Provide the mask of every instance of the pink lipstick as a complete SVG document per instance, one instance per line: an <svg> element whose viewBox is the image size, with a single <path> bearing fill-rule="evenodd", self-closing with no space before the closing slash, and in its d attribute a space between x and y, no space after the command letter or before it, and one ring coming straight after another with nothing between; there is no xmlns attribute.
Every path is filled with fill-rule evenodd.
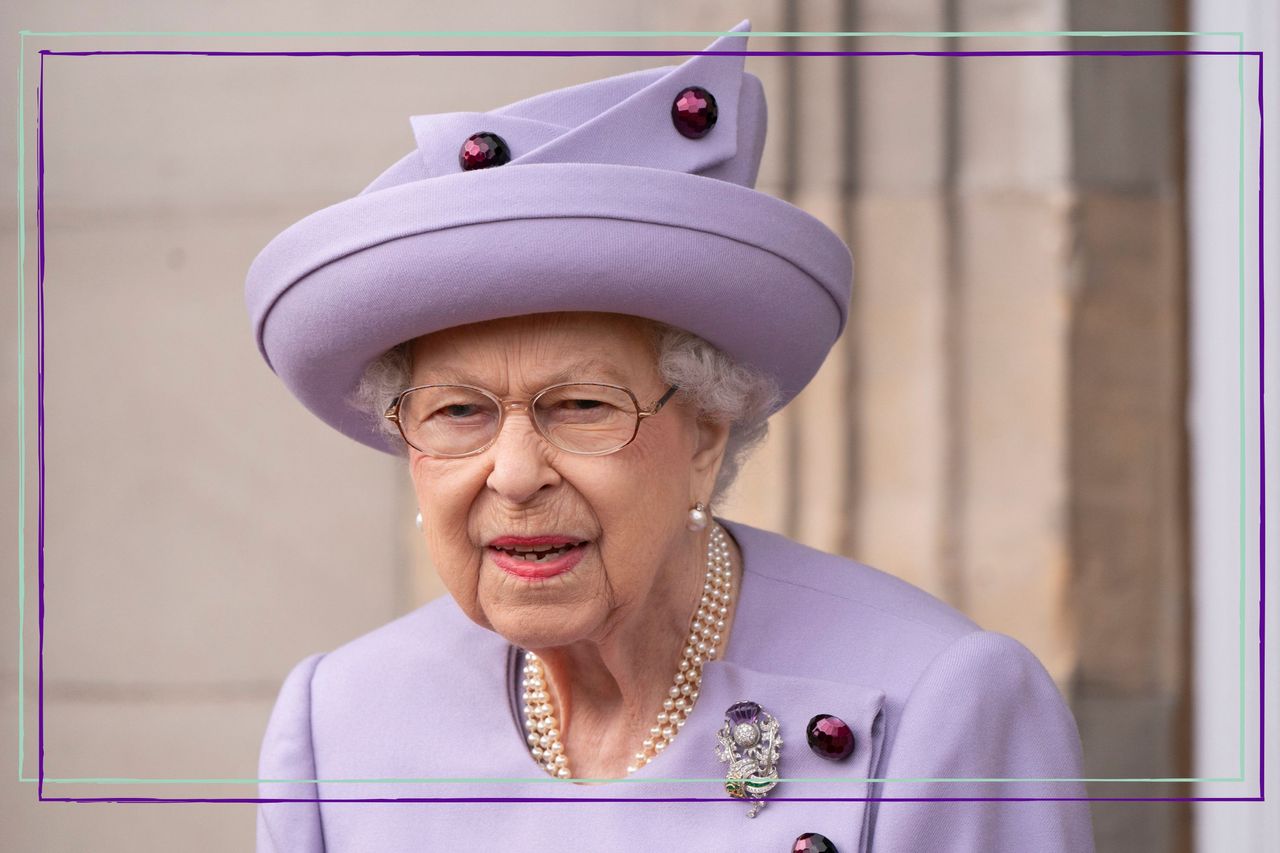
<svg viewBox="0 0 1280 853"><path fill-rule="evenodd" d="M541 580L570 571L583 557L589 542L579 538L560 535L543 535L530 537L505 536L493 540L486 549L494 563L507 573L525 580Z"/></svg>

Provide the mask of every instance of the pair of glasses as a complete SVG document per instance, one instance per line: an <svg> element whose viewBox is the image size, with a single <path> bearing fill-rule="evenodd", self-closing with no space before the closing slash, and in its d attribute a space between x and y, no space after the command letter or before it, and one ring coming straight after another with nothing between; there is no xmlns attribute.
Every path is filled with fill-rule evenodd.
<svg viewBox="0 0 1280 853"><path fill-rule="evenodd" d="M403 390L389 405L383 416L395 423L407 444L432 457L453 458L480 454L496 441L508 412L519 407L527 411L536 430L546 441L566 452L583 455L607 455L632 443L644 419L658 413L679 387L673 384L650 408L642 408L629 388L608 383L558 383L541 390L531 398L500 398L486 389L462 384L429 384Z"/></svg>

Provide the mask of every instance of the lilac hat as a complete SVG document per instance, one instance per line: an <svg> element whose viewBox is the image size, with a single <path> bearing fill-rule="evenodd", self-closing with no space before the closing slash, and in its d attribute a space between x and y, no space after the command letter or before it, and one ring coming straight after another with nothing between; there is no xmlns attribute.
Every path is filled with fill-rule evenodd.
<svg viewBox="0 0 1280 853"><path fill-rule="evenodd" d="M743 71L745 56L704 53L681 64L633 72L545 93L486 112L459 112L411 117L417 147L354 197L313 213L279 233L256 257L247 273L246 300L259 350L273 371L309 410L348 437L397 456L404 451L369 413L347 402L368 364L399 343L445 328L513 315L561 311L601 311L641 316L684 328L779 381L784 406L810 381L846 325L853 262L846 244L819 220L790 204L754 189L766 132L766 106L760 79ZM710 45L709 51L745 51L750 22L745 20Z"/></svg>

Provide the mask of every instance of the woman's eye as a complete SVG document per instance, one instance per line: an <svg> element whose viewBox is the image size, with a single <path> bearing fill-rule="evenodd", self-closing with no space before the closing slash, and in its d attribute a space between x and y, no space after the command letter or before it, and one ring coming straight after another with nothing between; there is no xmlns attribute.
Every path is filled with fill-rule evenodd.
<svg viewBox="0 0 1280 853"><path fill-rule="evenodd" d="M435 415L440 415L446 419L454 419L463 418L468 416L474 414L476 407L474 404L454 404L442 407L436 411Z"/></svg>
<svg viewBox="0 0 1280 853"><path fill-rule="evenodd" d="M595 408L601 406L608 405L601 401L590 399L570 399L561 404L567 408L578 410L583 410Z"/></svg>

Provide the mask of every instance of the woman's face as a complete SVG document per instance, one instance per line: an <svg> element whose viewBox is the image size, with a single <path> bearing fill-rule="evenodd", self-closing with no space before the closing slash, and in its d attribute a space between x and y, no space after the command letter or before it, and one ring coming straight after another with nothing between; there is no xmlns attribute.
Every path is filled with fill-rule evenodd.
<svg viewBox="0 0 1280 853"><path fill-rule="evenodd" d="M686 529L689 508L698 500L706 501L719 468L728 431L727 425L698 423L690 405L677 392L656 416L644 419L635 440L617 453L588 457L560 450L540 437L524 410L511 410L498 437L484 453L462 458L435 458L410 448L410 468L430 555L447 590L471 619L525 648L546 648L584 640L601 642L634 615L662 611L701 564L698 535ZM562 381L598 381L630 387L642 407L651 407L667 390L657 370L645 321L624 315L589 312L560 312L499 319L435 332L414 341L412 385L452 381L486 388L501 398L528 398L546 386ZM572 570L534 579L489 545L495 538L549 536L586 541ZM688 621L683 609L673 618Z"/></svg>

